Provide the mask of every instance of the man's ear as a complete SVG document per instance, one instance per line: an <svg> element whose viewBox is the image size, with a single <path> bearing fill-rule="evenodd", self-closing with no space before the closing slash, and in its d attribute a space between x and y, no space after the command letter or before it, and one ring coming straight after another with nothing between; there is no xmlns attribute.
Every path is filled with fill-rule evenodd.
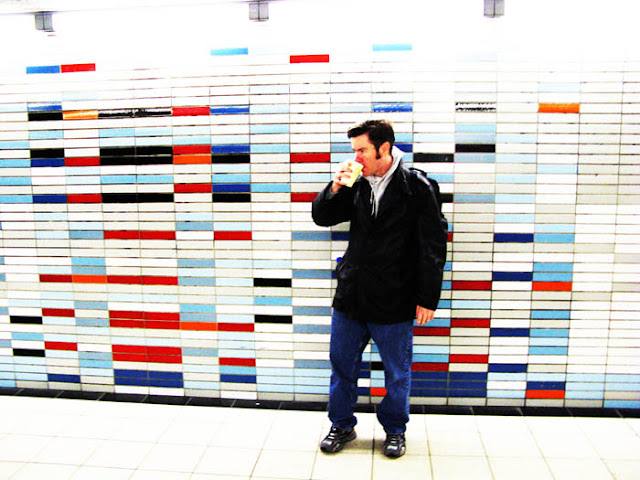
<svg viewBox="0 0 640 480"><path fill-rule="evenodd" d="M390 142L386 141L380 147L380 155L383 156L390 155L390 153L391 147Z"/></svg>

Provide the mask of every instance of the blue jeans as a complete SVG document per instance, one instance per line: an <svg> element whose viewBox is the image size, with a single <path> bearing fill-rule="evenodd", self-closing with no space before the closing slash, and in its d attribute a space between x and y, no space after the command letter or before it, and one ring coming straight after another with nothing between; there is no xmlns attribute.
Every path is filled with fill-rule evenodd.
<svg viewBox="0 0 640 480"><path fill-rule="evenodd" d="M357 422L354 412L357 401L357 381L361 365L362 353L371 338L377 346L384 366L386 395L376 410L378 419L387 434L404 433L409 419L409 398L411 379L413 333L413 322L409 321L387 325L362 322L349 318L343 313L334 309L332 316L330 355L332 370L330 386L329 417L333 426L344 428L353 428Z"/></svg>

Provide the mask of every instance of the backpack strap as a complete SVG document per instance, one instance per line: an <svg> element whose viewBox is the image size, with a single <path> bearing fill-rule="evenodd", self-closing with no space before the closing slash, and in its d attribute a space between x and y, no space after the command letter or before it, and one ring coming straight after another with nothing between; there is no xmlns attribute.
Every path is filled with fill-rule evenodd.
<svg viewBox="0 0 640 480"><path fill-rule="evenodd" d="M431 186L434 193L439 210L442 216L442 197L440 192L440 188L438 182L434 179L428 176L424 171L414 167L410 167L409 170L412 174L412 178L414 175L421 178L421 180Z"/></svg>

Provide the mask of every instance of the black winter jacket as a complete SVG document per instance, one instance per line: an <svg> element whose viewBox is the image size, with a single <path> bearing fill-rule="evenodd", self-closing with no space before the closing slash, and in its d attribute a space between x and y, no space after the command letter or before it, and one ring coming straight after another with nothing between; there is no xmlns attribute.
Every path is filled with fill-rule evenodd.
<svg viewBox="0 0 640 480"><path fill-rule="evenodd" d="M333 196L330 191L331 182L318 195L312 203L312 216L318 226L331 226L351 220L348 249L335 269L338 282L332 306L352 318L368 322L389 324L415 319L416 304L435 311L440 298L444 265L446 260L447 222L440 212L432 185L423 174L406 168L401 161L382 197L376 218L371 215L371 188L367 180L361 177L351 188L343 187Z"/></svg>

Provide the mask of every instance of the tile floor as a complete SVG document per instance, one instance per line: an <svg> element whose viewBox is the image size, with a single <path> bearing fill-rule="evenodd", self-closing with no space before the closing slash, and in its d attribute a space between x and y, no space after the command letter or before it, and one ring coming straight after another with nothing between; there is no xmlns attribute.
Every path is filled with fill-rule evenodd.
<svg viewBox="0 0 640 480"><path fill-rule="evenodd" d="M402 459L390 460L381 454L384 434L372 413L359 414L358 439L337 455L322 454L316 447L329 426L325 412L217 407L182 406L9 396L0 396L0 479L175 480L312 479L387 480L396 477L403 480L420 479L573 480L640 479L640 419L524 416L452 415L412 415L408 428L408 452Z"/></svg>

